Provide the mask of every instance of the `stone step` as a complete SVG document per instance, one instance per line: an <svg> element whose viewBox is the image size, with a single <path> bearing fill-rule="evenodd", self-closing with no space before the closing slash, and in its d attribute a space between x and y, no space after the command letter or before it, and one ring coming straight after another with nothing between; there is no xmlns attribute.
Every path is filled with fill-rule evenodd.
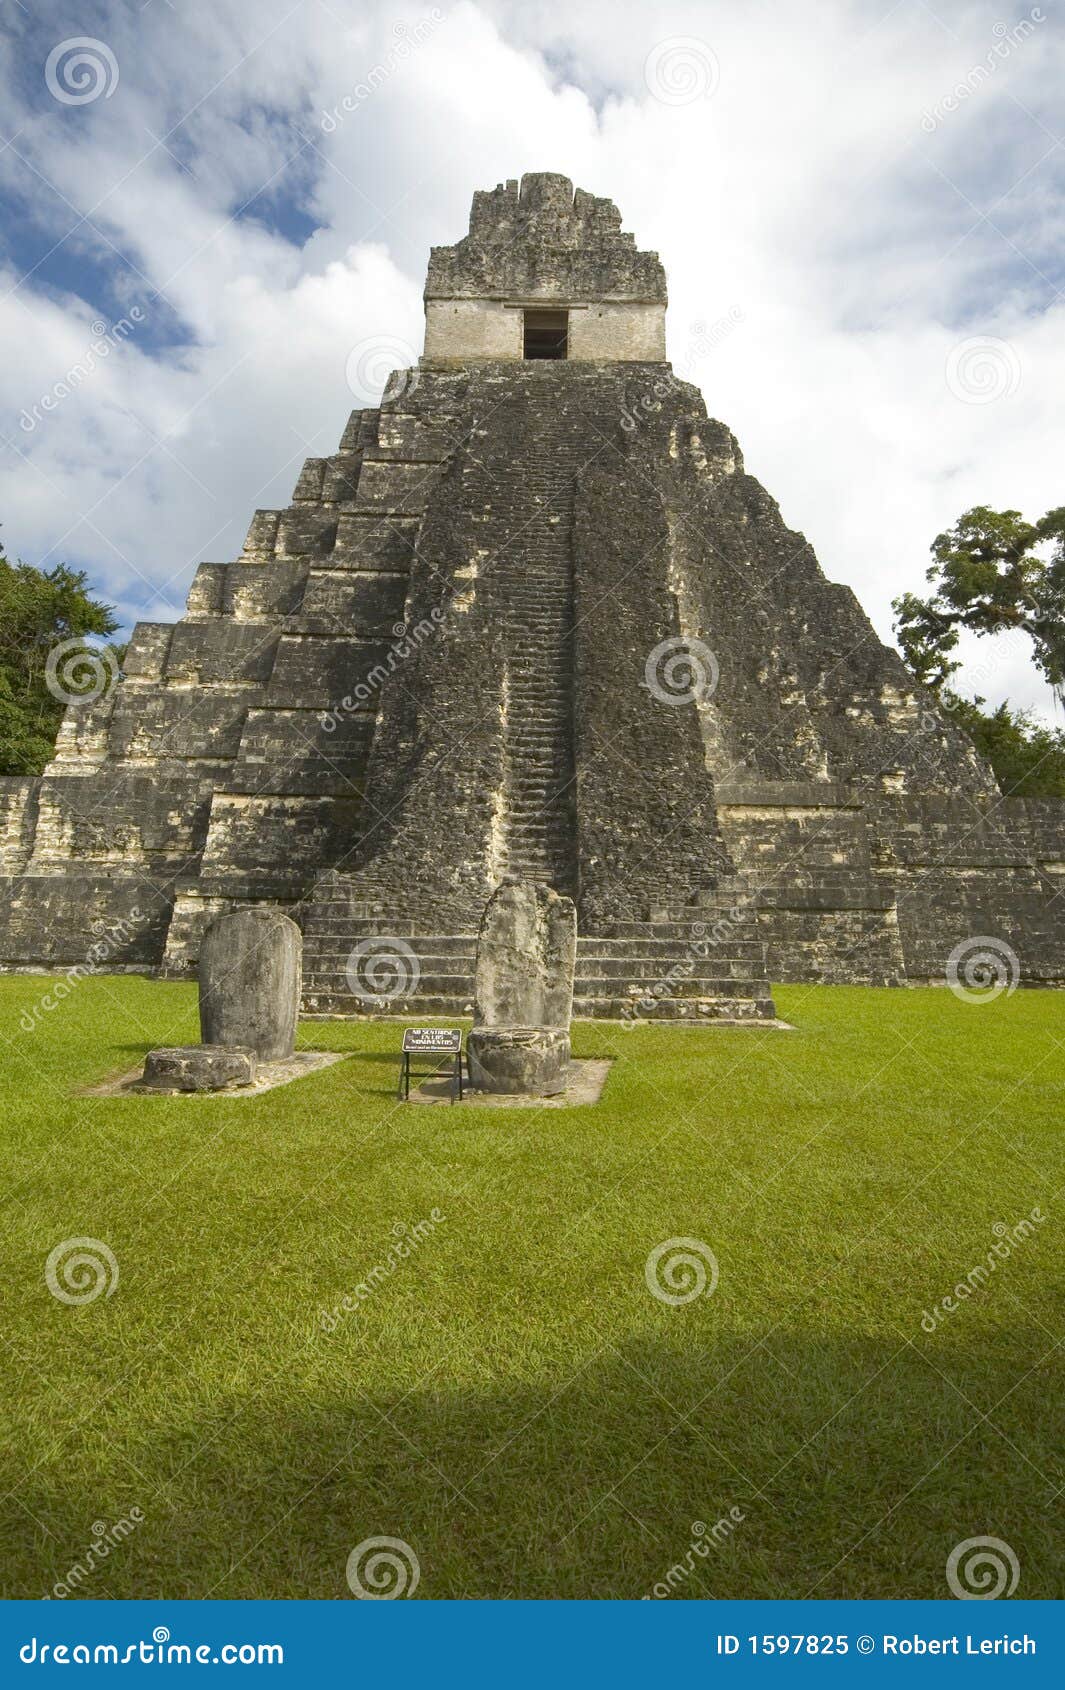
<svg viewBox="0 0 1065 1690"><path fill-rule="evenodd" d="M676 978L710 985L718 981L750 981L752 977L752 964L760 959L747 956L730 957L713 955L707 958L639 958L580 956L576 963L575 980L582 983L596 981L623 980L630 983L653 982Z"/></svg>
<svg viewBox="0 0 1065 1690"><path fill-rule="evenodd" d="M726 916L703 912L696 919L685 922L622 922L606 923L596 930L601 938L623 945L630 944L635 940L646 940L681 946L694 942L712 944L715 924L729 920ZM728 921L731 934L741 936L749 931L752 936L758 931L753 915L750 924Z"/></svg>
<svg viewBox="0 0 1065 1690"><path fill-rule="evenodd" d="M775 1009L771 999L717 998L696 999L666 998L639 1007L625 997L583 997L574 999L574 1019L619 1022L686 1022L693 1025L707 1024L755 1023L775 1019ZM472 998L460 995L424 996L392 1000L380 1011L362 1007L350 994L323 989L306 994L301 1014L305 1017L330 1016L411 1022L433 1017L468 1019L472 1013Z"/></svg>
<svg viewBox="0 0 1065 1690"><path fill-rule="evenodd" d="M387 1008L380 1011L360 1007L360 1001L347 992L340 993L327 987L320 990L310 988L304 994L302 1014L311 1017L324 1014L353 1018L361 1016L371 1019L422 1020L431 1016L455 1018L469 1017L472 1012L472 996L451 996L435 997L418 995L410 998L390 1000Z"/></svg>
<svg viewBox="0 0 1065 1690"><path fill-rule="evenodd" d="M717 945L708 936L690 941L686 935L656 934L645 929L638 934L620 937L612 934L581 935L578 939L578 958L595 955L610 957L674 958L681 959L698 955L693 946L705 946L708 955L755 958L762 955L764 946L759 938L736 933Z"/></svg>
<svg viewBox="0 0 1065 1690"><path fill-rule="evenodd" d="M354 927L327 933L316 931L314 935L315 956L324 958L347 956L362 939L395 937L403 940L419 957L450 957L473 960L477 942L475 935L452 936L418 935L401 931L383 922L377 930L367 931Z"/></svg>
<svg viewBox="0 0 1065 1690"><path fill-rule="evenodd" d="M716 1024L738 1022L755 1022L775 1019L775 1008L771 999L663 999L644 1009L635 1009L631 1001L614 997L582 998L574 1003L574 1014L577 1019L612 1021L655 1022L659 1021Z"/></svg>
<svg viewBox="0 0 1065 1690"><path fill-rule="evenodd" d="M748 973L735 978L698 980L663 978L626 983L625 974L588 978L581 981L579 995L575 987L575 995L583 998L616 998L632 1001L675 999L726 999L761 1000L771 995L768 983L752 979Z"/></svg>

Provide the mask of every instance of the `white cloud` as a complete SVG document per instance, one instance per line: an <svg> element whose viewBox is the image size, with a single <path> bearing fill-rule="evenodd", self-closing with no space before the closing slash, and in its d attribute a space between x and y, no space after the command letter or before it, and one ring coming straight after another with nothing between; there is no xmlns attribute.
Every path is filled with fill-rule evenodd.
<svg viewBox="0 0 1065 1690"><path fill-rule="evenodd" d="M1037 24L928 132L921 121L995 49L997 12L982 4L951 6L947 27L911 0L892 8L830 0L799 10L761 4L498 4L410 5L224 0L132 13L108 0L94 25L122 68L114 96L74 110L57 107L42 87L49 32L25 26L0 158L0 184L34 205L36 254L61 239L67 279L84 269L85 301L62 289L46 265L17 287L19 240L6 261L0 328L9 349L0 378L13 448L0 459L0 508L7 547L81 563L128 614L175 616L196 561L234 555L256 504L285 503L304 455L333 449L352 401L344 369L352 345L376 335L420 345L420 292L429 245L464 233L471 191L530 169L555 169L616 200L640 244L659 248L671 278L670 353L740 439L749 466L813 543L828 576L852 585L886 636L893 595L922 585L930 539L974 502L1017 507L1032 517L1062 500L1046 447L1065 364L1053 245L1065 158L1046 129L1065 55L1053 22ZM114 303L144 307L147 333L125 343L28 435L16 421L85 354L94 317L115 315ZM714 92L682 105L654 99L644 80L648 52L672 36L703 44L715 64ZM987 404L956 396L945 374L957 343L973 335L1006 341L1017 364L1011 390ZM1010 650L979 690L1046 704L1024 652ZM273 228L300 208L321 226L303 246ZM320 117L369 81L374 90L328 132ZM743 317L700 357L700 332L738 308Z"/></svg>

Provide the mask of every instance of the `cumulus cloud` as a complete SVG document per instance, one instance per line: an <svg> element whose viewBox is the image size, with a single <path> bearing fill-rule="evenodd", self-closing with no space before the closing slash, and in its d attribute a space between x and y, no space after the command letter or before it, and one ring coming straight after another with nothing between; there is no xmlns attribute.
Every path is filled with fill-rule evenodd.
<svg viewBox="0 0 1065 1690"><path fill-rule="evenodd" d="M429 245L463 233L472 190L532 169L555 169L616 200L640 243L660 250L670 279L670 356L740 438L748 464L812 541L829 576L852 585L886 637L893 595L922 585L930 539L972 503L986 502L1036 514L1063 501L1047 446L1065 363L1055 242L1065 162L1050 121L1065 59L1059 27L1037 7L1003 15L985 4L954 5L945 24L915 0L888 9L862 0L824 0L803 10L737 0L659 5L498 0L400 6L337 0L194 0L176 12L159 0L140 10L101 1L42 21L5 7L0 187L9 207L0 271L4 411L0 511L9 550L83 565L128 618L176 616L196 562L235 555L254 507L286 502L304 456L333 449L353 402L348 373L377 367L348 355L369 340L421 347L421 291ZM116 86L85 104L63 104L45 85L45 61L58 41L80 34L105 42L120 72ZM1048 704L1023 651L979 648L973 684L991 698ZM136 309L142 318L72 384L98 334Z"/></svg>

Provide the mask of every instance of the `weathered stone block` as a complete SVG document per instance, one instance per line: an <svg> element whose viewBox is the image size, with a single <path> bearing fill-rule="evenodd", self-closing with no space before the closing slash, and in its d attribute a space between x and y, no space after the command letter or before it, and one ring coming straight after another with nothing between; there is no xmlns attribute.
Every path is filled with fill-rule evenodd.
<svg viewBox="0 0 1065 1690"><path fill-rule="evenodd" d="M571 1017L576 946L576 914L573 902L548 887L521 882L503 885L487 903L478 940L475 998L475 1024L498 1028L568 1028Z"/></svg>
<svg viewBox="0 0 1065 1690"><path fill-rule="evenodd" d="M220 917L206 930L200 955L199 998L202 1043L249 1048L262 1060L282 1060L294 1052L301 984L301 934L295 923L276 910L251 908Z"/></svg>
<svg viewBox="0 0 1065 1690"><path fill-rule="evenodd" d="M148 1052L141 1084L156 1089L192 1093L218 1091L252 1084L256 1076L256 1062L254 1050L202 1045L198 1046L161 1048Z"/></svg>
<svg viewBox="0 0 1065 1690"><path fill-rule="evenodd" d="M282 555L309 554L319 555L332 549L336 537L337 515L325 508L313 505L297 505L282 513L277 532L277 552Z"/></svg>
<svg viewBox="0 0 1065 1690"><path fill-rule="evenodd" d="M224 684L265 683L271 675L279 634L277 629L223 618L199 622L179 622L174 629L165 671L167 680L196 684Z"/></svg>

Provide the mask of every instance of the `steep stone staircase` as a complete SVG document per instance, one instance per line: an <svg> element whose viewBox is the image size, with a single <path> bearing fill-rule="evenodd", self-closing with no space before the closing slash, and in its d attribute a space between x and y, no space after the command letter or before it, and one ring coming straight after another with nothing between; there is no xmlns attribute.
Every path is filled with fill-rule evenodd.
<svg viewBox="0 0 1065 1690"><path fill-rule="evenodd" d="M574 895L575 836L572 637L574 613L572 539L575 475L588 450L579 428L547 430L527 424L526 445L497 494L505 513L508 537L498 548L492 566L492 595L501 608L500 627L505 650L507 691L503 735L504 773L497 864L499 879L523 877ZM552 404L550 388L532 397L531 409Z"/></svg>

